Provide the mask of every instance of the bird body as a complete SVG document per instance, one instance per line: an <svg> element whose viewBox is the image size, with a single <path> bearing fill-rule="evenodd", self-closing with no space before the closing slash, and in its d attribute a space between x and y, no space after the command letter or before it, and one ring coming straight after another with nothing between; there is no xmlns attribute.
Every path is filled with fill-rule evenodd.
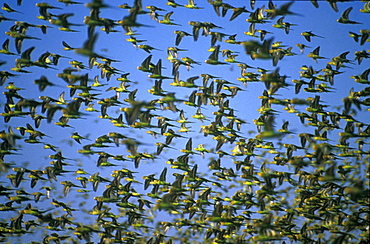
<svg viewBox="0 0 370 244"><path fill-rule="evenodd" d="M354 7L350 7L348 8L343 12L341 16L337 21L338 22L344 24L362 24L359 22L353 21L349 19L349 15L353 8Z"/></svg>
<svg viewBox="0 0 370 244"><path fill-rule="evenodd" d="M312 52L310 52L307 56L311 58L317 63L317 60L320 59L326 59L326 58L319 55L320 50L320 46L316 47Z"/></svg>
<svg viewBox="0 0 370 244"><path fill-rule="evenodd" d="M312 33L312 31L304 31L306 32L302 32L301 35L304 36L305 39L309 42L311 42L311 37L315 37L324 38L324 37L316 35L317 34Z"/></svg>
<svg viewBox="0 0 370 244"><path fill-rule="evenodd" d="M208 64L215 65L223 65L227 64L226 62L222 62L218 60L220 45L216 46L215 48L209 57L205 62Z"/></svg>

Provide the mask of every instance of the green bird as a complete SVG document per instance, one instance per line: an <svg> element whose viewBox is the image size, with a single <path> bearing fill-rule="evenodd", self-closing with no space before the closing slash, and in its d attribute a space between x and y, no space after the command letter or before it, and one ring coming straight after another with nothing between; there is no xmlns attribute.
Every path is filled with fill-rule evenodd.
<svg viewBox="0 0 370 244"><path fill-rule="evenodd" d="M160 58L157 63L153 69L151 71L152 74L147 76L150 78L157 79L173 79L170 77L162 76L162 62Z"/></svg>
<svg viewBox="0 0 370 244"><path fill-rule="evenodd" d="M211 46L214 46L215 45L217 41L222 42L222 39L227 36L229 35L223 33L217 32L212 32L214 31L210 32L209 31L209 35L211 35Z"/></svg>
<svg viewBox="0 0 370 244"><path fill-rule="evenodd" d="M131 36L129 37L131 38L128 38L125 40L133 44L133 45L137 50L138 46L138 43L141 43L147 41L145 40L139 40L135 38L137 37Z"/></svg>
<svg viewBox="0 0 370 244"><path fill-rule="evenodd" d="M157 7L153 5L150 5L145 7L151 11L151 12L160 11L166 11L164 9Z"/></svg>
<svg viewBox="0 0 370 244"><path fill-rule="evenodd" d="M210 34L211 29L218 28L218 29L222 29L222 27L218 26L213 23L209 22L201 22L201 26L203 30L202 33L202 35L207 36Z"/></svg>
<svg viewBox="0 0 370 244"><path fill-rule="evenodd" d="M181 99L177 99L174 92L170 92L170 93L165 94L165 96L163 96L158 100L156 100L156 103L159 103L161 108L164 109L168 109L174 112L178 112L179 111L175 104L175 102L181 102L185 101ZM164 104L168 105L165 108Z"/></svg>
<svg viewBox="0 0 370 244"><path fill-rule="evenodd" d="M198 147L196 148L194 148L194 150L199 152L203 158L205 157L205 153L209 153L210 151L204 148L204 144L198 144Z"/></svg>
<svg viewBox="0 0 370 244"><path fill-rule="evenodd" d="M351 62L346 56L351 52L348 51L344 52L338 56L337 56L331 59L333 60L327 64L335 65L336 66L336 70L339 70L340 67L343 67L343 63L351 63Z"/></svg>
<svg viewBox="0 0 370 244"><path fill-rule="evenodd" d="M176 48L178 47L168 47L167 50L167 59L171 61L178 58L178 52L181 51L189 51L185 49Z"/></svg>
<svg viewBox="0 0 370 244"><path fill-rule="evenodd" d="M172 11L167 13L166 13L163 18L163 20L158 20L158 24L159 23L167 25L180 25L178 24L177 24L173 22L172 23L171 17L174 12Z"/></svg>
<svg viewBox="0 0 370 244"><path fill-rule="evenodd" d="M326 59L326 58L319 55L320 47L320 46L317 47L311 52L306 56L312 58L317 64L317 59Z"/></svg>
<svg viewBox="0 0 370 244"><path fill-rule="evenodd" d="M283 17L279 18L276 23L277 24L273 24L272 26L279 29L284 29L286 34L289 34L290 30L291 25L292 26L297 26L294 24L292 24L288 22L283 22L285 17L284 15Z"/></svg>
<svg viewBox="0 0 370 244"><path fill-rule="evenodd" d="M43 2L44 3L37 3L36 5L39 9L40 16L38 16L39 19L46 20L50 20L52 16L53 15L48 12L48 9L62 9L58 7L55 7L47 3Z"/></svg>
<svg viewBox="0 0 370 244"><path fill-rule="evenodd" d="M66 6L78 4L82 4L84 3L78 2L77 2L70 0L58 0L58 2L64 3Z"/></svg>
<svg viewBox="0 0 370 244"><path fill-rule="evenodd" d="M17 87L14 82L8 82L8 85L4 88L10 91L17 91L24 90L24 88ZM11 103L14 104L14 103L15 102ZM21 98L20 96L19 98Z"/></svg>
<svg viewBox="0 0 370 244"><path fill-rule="evenodd" d="M272 46L272 44L273 38L271 38L267 40L264 40L262 44L257 43L257 49L252 42L252 45L250 51L250 55L252 59L271 59L272 57L270 50L270 49ZM246 50L246 51L248 55L248 49L249 47L247 45L243 44Z"/></svg>
<svg viewBox="0 0 370 244"><path fill-rule="evenodd" d="M305 47L306 48L310 48L311 47L304 45L306 44L299 43L295 45L300 49L301 54L305 53L304 52Z"/></svg>
<svg viewBox="0 0 370 244"><path fill-rule="evenodd" d="M255 27L256 23L251 23L249 27L248 32L244 32L244 34L252 37L258 37L254 34L256 33Z"/></svg>
<svg viewBox="0 0 370 244"><path fill-rule="evenodd" d="M155 80L155 83L149 91L148 89L148 92L154 95L158 95L161 96L165 94L163 93L164 91L161 86L162 86L162 80Z"/></svg>
<svg viewBox="0 0 370 244"><path fill-rule="evenodd" d="M14 19L10 19L5 17L2 15L0 15L0 23L3 21L16 21Z"/></svg>
<svg viewBox="0 0 370 244"><path fill-rule="evenodd" d="M267 16L266 18L264 14L265 10L263 5L261 8L257 8L253 13L250 13L249 18L245 20L250 23L260 23L262 24L267 22Z"/></svg>
<svg viewBox="0 0 370 244"><path fill-rule="evenodd" d="M220 8L214 8L216 12L217 15L220 16L219 10L221 7L221 17L225 17L228 11L228 10L232 9L231 10L235 8L231 5L227 3L221 3Z"/></svg>
<svg viewBox="0 0 370 244"><path fill-rule="evenodd" d="M108 5L103 3L103 1L99 0L93 0L90 2L85 4L85 7L95 10L99 10L103 8L107 8L112 7ZM64 1L66 0L61 0Z"/></svg>
<svg viewBox="0 0 370 244"><path fill-rule="evenodd" d="M137 102L135 101L136 102L131 102L131 107L127 107L123 110L125 114L126 121L128 125L133 125L134 123L139 117L143 112L142 113L141 109L145 104L144 102L138 101Z"/></svg>
<svg viewBox="0 0 370 244"><path fill-rule="evenodd" d="M74 50L78 48L71 47L68 43L67 43L64 41L62 41L62 45L65 47L62 49L69 51L70 50Z"/></svg>
<svg viewBox="0 0 370 244"><path fill-rule="evenodd" d="M9 13L15 13L13 12L18 13L22 13L12 8L6 3L4 3L2 8L1 9L8 12Z"/></svg>
<svg viewBox="0 0 370 244"><path fill-rule="evenodd" d="M323 38L325 37L319 36L317 35L312 33L312 31L304 31L306 32L302 32L301 35L304 36L305 39L309 42L311 42L311 37L316 37Z"/></svg>
<svg viewBox="0 0 370 244"><path fill-rule="evenodd" d="M291 1L282 5L278 8L274 8L276 7L272 4L269 4L269 9L264 10L269 14L267 15L272 18L273 18L277 16L296 15L300 15L299 14L291 12L289 9L294 2L295 1ZM272 3L272 1L269 2Z"/></svg>
<svg viewBox="0 0 370 244"><path fill-rule="evenodd" d="M64 196L68 196L69 193L72 187L78 187L80 186L76 185L70 181L63 181L60 183L64 186L63 191Z"/></svg>
<svg viewBox="0 0 370 244"><path fill-rule="evenodd" d="M192 66L192 64L195 64L200 65L200 63L196 61L195 62L192 58L188 57L182 57L181 59L185 64L188 71L190 71L190 69Z"/></svg>
<svg viewBox="0 0 370 244"><path fill-rule="evenodd" d="M108 35L116 25L115 21L107 18L102 18L99 16L101 7L102 8L106 8L110 6L103 4L100 2L96 1L96 2L86 4L85 6L90 8L90 16L85 16L83 21L85 25L88 25L88 35L91 36L95 31L95 27L98 26L103 26L102 30L104 30Z"/></svg>
<svg viewBox="0 0 370 244"><path fill-rule="evenodd" d="M116 132L111 132L107 134L109 135L108 136L113 139L113 141L117 147L118 147L120 143L120 139L123 139L128 138L124 135Z"/></svg>
<svg viewBox="0 0 370 244"><path fill-rule="evenodd" d="M18 188L21 183L23 180L24 173L28 172L30 171L25 168L20 167L18 168L13 168L13 171L17 172L15 173L17 174L11 174L5 176L10 179L11 184L15 187Z"/></svg>
<svg viewBox="0 0 370 244"><path fill-rule="evenodd" d="M157 146L156 155L160 155L164 148L167 148L176 149L167 145L168 144L160 143L159 142L154 144Z"/></svg>
<svg viewBox="0 0 370 244"><path fill-rule="evenodd" d="M23 21L16 21L15 24L17 26L17 30L19 33L23 33L25 34L29 27L37 27L37 25L31 24L27 22Z"/></svg>
<svg viewBox="0 0 370 244"><path fill-rule="evenodd" d="M361 35L362 33L360 41L360 45L364 45L366 43L364 42L369 42L370 41L369 36L370 38L370 30L366 29L361 29L363 30L360 30Z"/></svg>
<svg viewBox="0 0 370 244"><path fill-rule="evenodd" d="M327 0L334 11L337 12L339 11L337 4L337 2L346 2L346 0Z"/></svg>
<svg viewBox="0 0 370 244"><path fill-rule="evenodd" d="M183 37L188 36L192 36L192 35L184 31L181 31L177 30L173 32L176 34L175 42L175 45L178 46L183 38Z"/></svg>
<svg viewBox="0 0 370 244"><path fill-rule="evenodd" d="M15 46L18 53L21 53L22 45L24 40L26 39L30 39L41 40L40 38L29 36L24 33L21 33L16 30L17 26L16 25L12 27L9 29L11 30L4 33L10 36L15 39Z"/></svg>
<svg viewBox="0 0 370 244"><path fill-rule="evenodd" d="M238 17L239 16L243 13L252 13L249 11L244 7L235 7L237 8L232 8L233 13L230 18L229 21L231 21Z"/></svg>
<svg viewBox="0 0 370 244"><path fill-rule="evenodd" d="M337 22L344 24L362 24L362 23L350 20L349 17L350 12L352 11L353 7L350 7L348 8L344 11L339 19L337 19Z"/></svg>
<svg viewBox="0 0 370 244"><path fill-rule="evenodd" d="M81 144L81 140L85 139L89 139L86 137L84 137L78 134L78 132L74 132L70 137L76 141L77 143Z"/></svg>
<svg viewBox="0 0 370 244"><path fill-rule="evenodd" d="M193 151L192 144L192 138L189 138L185 146L185 149L180 149L180 151L186 154L195 154L194 150L193 152L192 149Z"/></svg>
<svg viewBox="0 0 370 244"><path fill-rule="evenodd" d="M189 9L203 9L201 7L197 7L197 4L195 4L194 0L188 0L188 4L187 4L183 6Z"/></svg>
<svg viewBox="0 0 370 244"><path fill-rule="evenodd" d="M370 84L369 76L370 72L370 69L368 69L364 71L361 75L351 76L355 81L356 82L363 84Z"/></svg>
<svg viewBox="0 0 370 244"><path fill-rule="evenodd" d="M104 58L94 52L94 48L98 35L99 34L95 34L91 36L90 36L84 43L82 48L78 48L74 50L75 52L76 53L77 53L84 56L88 56L89 58L89 64L95 58Z"/></svg>
<svg viewBox="0 0 370 244"><path fill-rule="evenodd" d="M193 40L196 41L198 40L199 34L200 29L203 27L202 23L198 21L189 21L188 24L192 26L192 28Z"/></svg>
<svg viewBox="0 0 370 244"><path fill-rule="evenodd" d="M67 13L65 14L55 15L56 19L50 18L49 21L52 24L57 26L61 26L58 28L63 31L67 31L76 32L76 31L69 28L72 26L82 26L79 24L73 24L69 22L68 22L67 18L68 18L75 15L72 13Z"/></svg>
<svg viewBox="0 0 370 244"><path fill-rule="evenodd" d="M196 107L198 107L198 103L196 101L197 94L197 90L194 90L189 96L187 101L184 101L183 103L189 106ZM181 112L180 115L181 117Z"/></svg>
<svg viewBox="0 0 370 244"><path fill-rule="evenodd" d="M26 127L17 127L16 129L20 130L21 134L24 135L25 133L26 132L30 134L30 138L36 142L37 142L36 138L38 137L42 139L44 135L45 136L47 135L45 134L40 131L35 130L31 125L27 123Z"/></svg>
<svg viewBox="0 0 370 244"><path fill-rule="evenodd" d="M163 133L163 135L167 137L166 138L165 144L167 145L171 144L171 143L174 137L175 138L182 138L184 137L180 135L175 133L175 131L171 129L168 129L167 132Z"/></svg>
<svg viewBox="0 0 370 244"><path fill-rule="evenodd" d="M206 116L201 112L201 108L199 107L194 115L192 115L192 117L197 119L201 121L202 123L204 120L208 120Z"/></svg>
<svg viewBox="0 0 370 244"><path fill-rule="evenodd" d="M131 27L144 27L144 26L148 27L147 25L141 24L136 21L138 15L143 13L141 0L135 0L134 5L134 6L130 8L130 14L122 18L124 19L121 20L116 22L123 27L122 28L127 32L131 32Z"/></svg>
<svg viewBox="0 0 370 244"><path fill-rule="evenodd" d="M233 34L235 35L230 35L227 40L225 40L226 43L233 44L240 44L241 42L236 40L236 38L237 34Z"/></svg>
<svg viewBox="0 0 370 244"><path fill-rule="evenodd" d="M139 48L147 52L147 53L151 53L152 50L157 50L161 51L160 50L153 47L149 45L145 44L140 44L142 45L138 45L138 49Z"/></svg>
<svg viewBox="0 0 370 244"><path fill-rule="evenodd" d="M120 96L120 93L126 93L130 91L127 89L130 85L126 83L128 82L122 81L119 86L120 87L109 87L106 91L106 92L112 90L116 91L116 95L119 99Z"/></svg>
<svg viewBox="0 0 370 244"><path fill-rule="evenodd" d="M45 76L41 76L40 79L36 79L34 82L34 84L38 85L39 91L43 91L47 88L46 87L50 86L54 86L54 84L48 81L47 77Z"/></svg>
<svg viewBox="0 0 370 244"><path fill-rule="evenodd" d="M152 57L152 55L149 55L148 57L144 59L144 60L141 64L141 65L136 68L139 70L145 72L152 72L152 71L155 66L151 61Z"/></svg>
<svg viewBox="0 0 370 244"><path fill-rule="evenodd" d="M175 81L169 84L173 86L178 86L190 88L198 87L198 86L194 84L194 81L198 79L199 77L200 76L196 76L188 78L186 81L180 80L179 76L179 72L178 71L175 75L174 80Z"/></svg>
<svg viewBox="0 0 370 244"><path fill-rule="evenodd" d="M2 49L0 51L1 54L11 55L15 55L16 54L10 51L9 50L9 46L10 40L9 38L5 40L2 45Z"/></svg>
<svg viewBox="0 0 370 244"><path fill-rule="evenodd" d="M219 1L221 0L217 0L215 1L208 1L213 7L214 10L218 17L219 15L220 17L220 9L224 3L221 1L223 0Z"/></svg>
<svg viewBox="0 0 370 244"><path fill-rule="evenodd" d="M111 181L107 179L100 176L99 175L100 173L98 172L94 174L90 176L91 177L87 180L93 183L93 190L96 192L98 188L99 184L99 183L104 182L109 182Z"/></svg>
<svg viewBox="0 0 370 244"><path fill-rule="evenodd" d="M370 1L365 1L364 7L361 9L360 8L360 12L366 13L370 13Z"/></svg>
<svg viewBox="0 0 370 244"><path fill-rule="evenodd" d="M205 60L205 63L213 65L222 65L227 64L229 63L219 61L218 58L220 50L220 45L217 45L214 49L210 56L209 56L207 60Z"/></svg>
<svg viewBox="0 0 370 244"><path fill-rule="evenodd" d="M174 8L179 7L185 7L182 5L177 3L173 0L168 0L166 4L166 5L170 6Z"/></svg>

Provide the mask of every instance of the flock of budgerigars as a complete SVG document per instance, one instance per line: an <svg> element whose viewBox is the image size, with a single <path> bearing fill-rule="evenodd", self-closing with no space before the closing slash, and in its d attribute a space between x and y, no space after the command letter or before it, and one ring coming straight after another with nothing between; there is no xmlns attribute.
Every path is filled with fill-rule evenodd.
<svg viewBox="0 0 370 244"><path fill-rule="evenodd" d="M356 19L370 16L370 1L363 1L362 8L353 7L350 1L311 1L305 4L320 15L324 6L340 17L334 20L338 30L344 26L357 27L338 38L338 42L349 39L356 49L342 50L334 58L320 54L326 46L314 44L316 40L325 40L326 36L315 29L299 31L300 23L289 23L288 18L299 16L303 22L312 17L292 10L303 2L287 1L186 1L136 1L115 6L111 1L93 0L87 3L63 0L34 3L8 0L0 12L0 22L2 47L0 51L1 109L4 125L0 133L0 240L9 243L313 243L368 243L370 218L369 163L370 112L369 59L370 24ZM109 48L111 52L123 52L113 44L119 36L129 46L130 60L125 63L101 51L99 45ZM328 96L342 89L337 80L346 80L346 95L339 98L340 104L331 104ZM300 69L287 73L283 66L300 54L302 62ZM239 24L243 33L230 33L234 22ZM72 21L84 12L91 13L79 22ZM74 46L65 36L77 38L79 46ZM252 118L243 109L257 111L258 116ZM203 39L211 44L194 50ZM118 12L122 19L104 18ZM196 59L201 52L208 57L205 61ZM121 67L129 63L135 65L131 71ZM98 42L103 38L113 41L111 45ZM167 50L155 47L161 42L168 46ZM247 96L258 101L244 104ZM208 22L201 19L217 20L225 25ZM172 36L161 37L166 30L171 30ZM295 38L299 38L299 43L285 45ZM361 67L362 72L353 73L353 67ZM48 51L59 45L61 52ZM51 46L37 45L49 40ZM235 72L239 78L228 79ZM216 69L228 71L222 75ZM162 41L149 42L157 37ZM136 77L145 74L146 80Z"/></svg>

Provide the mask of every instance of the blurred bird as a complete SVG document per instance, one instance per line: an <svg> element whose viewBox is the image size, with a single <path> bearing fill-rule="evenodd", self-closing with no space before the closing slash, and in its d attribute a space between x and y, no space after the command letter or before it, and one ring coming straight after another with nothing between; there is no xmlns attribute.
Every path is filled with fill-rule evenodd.
<svg viewBox="0 0 370 244"><path fill-rule="evenodd" d="M64 186L63 191L64 196L68 196L69 193L72 187L79 187L79 186L74 184L70 181L63 181L60 183Z"/></svg>
<svg viewBox="0 0 370 244"><path fill-rule="evenodd" d="M350 7L348 8L343 12L341 16L337 21L338 22L344 24L362 24L359 22L353 21L349 19L349 15L353 8L354 7Z"/></svg>
<svg viewBox="0 0 370 244"><path fill-rule="evenodd" d="M15 46L18 53L21 53L22 45L24 40L26 39L30 39L41 40L40 38L29 36L23 33L18 32L16 29L15 29L16 27L17 29L16 25L15 28L13 26L10 30L4 33L10 36L15 39Z"/></svg>
<svg viewBox="0 0 370 244"><path fill-rule="evenodd" d="M249 18L245 20L250 23L260 23L262 24L267 22L267 17L265 17L264 12L265 12L264 5L260 8L258 8L252 13L250 13Z"/></svg>
<svg viewBox="0 0 370 244"><path fill-rule="evenodd" d="M363 84L370 84L369 76L370 72L370 69L365 70L361 75L350 76L356 81L354 82L357 82Z"/></svg>
<svg viewBox="0 0 370 244"><path fill-rule="evenodd" d="M222 65L227 64L226 62L222 62L218 60L220 45L217 45L214 49L210 56L209 56L207 60L204 61L208 64L215 65Z"/></svg>
<svg viewBox="0 0 370 244"><path fill-rule="evenodd" d="M47 3L43 2L44 3L37 3L36 5L39 9L40 16L38 16L39 19L46 20L50 20L52 16L53 15L48 12L48 9L62 9L58 7L55 7Z"/></svg>
<svg viewBox="0 0 370 244"><path fill-rule="evenodd" d="M173 0L168 0L166 4L166 5L170 6L174 8L179 7L185 7L182 5L177 3Z"/></svg>
<svg viewBox="0 0 370 244"><path fill-rule="evenodd" d="M304 53L304 49L306 48L310 48L311 47L304 45L306 44L304 44L300 43L296 44L297 48L298 46L302 55Z"/></svg>
<svg viewBox="0 0 370 244"><path fill-rule="evenodd" d="M77 2L70 0L59 0L57 1L63 3L67 6L77 4L82 4L84 3L78 2Z"/></svg>
<svg viewBox="0 0 370 244"><path fill-rule="evenodd" d="M177 30L173 32L176 34L175 45L177 46L179 45L181 41L184 36L192 36L192 35L184 31L181 31Z"/></svg>
<svg viewBox="0 0 370 244"><path fill-rule="evenodd" d="M243 13L250 13L250 11L249 11L244 7L238 7L236 8L232 8L233 13L229 20L231 21L233 20Z"/></svg>
<svg viewBox="0 0 370 244"><path fill-rule="evenodd" d="M131 9L130 7L130 14L127 16L123 17L123 19L119 21L117 21L118 24L122 26L122 27L126 32L130 32L131 31L131 27L139 27L144 26L148 27L147 25L141 24L137 22L136 23L137 15L139 15L142 10L142 5L141 0L136 0L134 1L134 5Z"/></svg>
<svg viewBox="0 0 370 244"><path fill-rule="evenodd" d="M56 19L50 18L49 21L51 24L58 26L60 26L59 29L63 31L65 31L76 32L76 31L69 28L72 26L82 26L79 24L73 24L69 22L68 22L67 18L68 18L74 15L73 13L69 13L65 14L62 14L54 16L57 17Z"/></svg>
<svg viewBox="0 0 370 244"><path fill-rule="evenodd" d="M269 9L264 10L268 13L269 17L273 18L277 16L295 15L299 15L299 14L291 12L289 9L294 2L295 1L291 1L287 3L285 3L278 8L274 7L274 5L270 4L269 5ZM270 6L273 6L271 9ZM272 1L269 2L272 3Z"/></svg>
<svg viewBox="0 0 370 244"><path fill-rule="evenodd" d="M189 21L188 24L192 26L192 30L193 40L196 41L198 40L199 34L200 29L203 27L202 23L198 21Z"/></svg>

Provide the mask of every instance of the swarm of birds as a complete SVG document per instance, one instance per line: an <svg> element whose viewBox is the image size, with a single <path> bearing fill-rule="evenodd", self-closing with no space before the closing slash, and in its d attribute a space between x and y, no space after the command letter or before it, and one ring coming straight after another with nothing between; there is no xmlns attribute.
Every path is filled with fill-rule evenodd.
<svg viewBox="0 0 370 244"><path fill-rule="evenodd" d="M2 49L0 55L1 115L4 121L0 133L0 241L11 243L148 243L369 243L370 209L370 115L369 57L370 31L364 22L370 23L370 2L336 1L249 1L249 6L239 6L240 2L217 0L199 1L189 0L153 1L135 0L124 4L113 1L93 0L89 2L62 0L36 3L10 0L3 4L0 19ZM335 26L335 30L308 24L320 15L327 16L328 27ZM308 17L304 7L318 15Z"/></svg>

